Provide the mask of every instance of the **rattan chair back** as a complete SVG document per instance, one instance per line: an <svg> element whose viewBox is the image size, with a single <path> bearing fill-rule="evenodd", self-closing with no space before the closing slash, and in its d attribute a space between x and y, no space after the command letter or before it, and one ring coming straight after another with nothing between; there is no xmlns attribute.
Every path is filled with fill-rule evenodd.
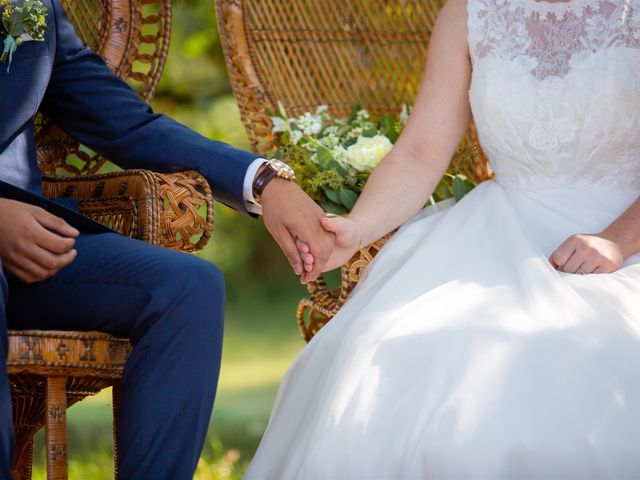
<svg viewBox="0 0 640 480"><path fill-rule="evenodd" d="M256 152L263 153L273 150L275 139L271 132L270 113L275 112L280 101L288 113L297 115L327 104L335 115L346 115L357 103L375 114L397 113L404 104L412 104L418 90L425 64L428 41L439 9L444 4L444 0L216 0L218 22L232 85L251 144ZM454 165L454 169L469 174L474 180L483 180L490 175L483 155L478 151L476 162ZM464 146L477 145L474 129L470 129Z"/></svg>
<svg viewBox="0 0 640 480"><path fill-rule="evenodd" d="M171 0L61 0L69 18L83 42L100 55L114 72L138 91L144 100L149 101L154 93L164 66L168 50L171 24ZM54 125L39 117L37 121L37 139L38 159L41 171L47 176L94 175L104 166L106 159L81 146Z"/></svg>

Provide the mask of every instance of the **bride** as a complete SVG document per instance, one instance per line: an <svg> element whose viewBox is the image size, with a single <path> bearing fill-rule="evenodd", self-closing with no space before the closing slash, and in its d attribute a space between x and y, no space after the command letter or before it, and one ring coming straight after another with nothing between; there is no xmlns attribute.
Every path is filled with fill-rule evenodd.
<svg viewBox="0 0 640 480"><path fill-rule="evenodd" d="M363 246L404 224L373 262L349 302L300 354L284 378L266 434L245 477L249 479L530 479L640 478L640 248L640 0L573 0L562 2L521 0L450 0L442 10L432 35L425 78L410 121L396 147L376 170L350 216L323 220L325 228L337 235L330 267L339 266ZM455 206L421 209L443 173L472 116L496 178L483 183Z"/></svg>

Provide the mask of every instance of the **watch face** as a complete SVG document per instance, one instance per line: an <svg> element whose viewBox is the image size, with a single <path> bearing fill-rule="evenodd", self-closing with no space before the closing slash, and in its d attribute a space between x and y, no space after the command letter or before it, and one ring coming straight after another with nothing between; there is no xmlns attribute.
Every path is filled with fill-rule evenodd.
<svg viewBox="0 0 640 480"><path fill-rule="evenodd" d="M274 168L276 170L280 173L293 176L294 175L294 171L293 170L290 166L280 160L274 159L272 161L271 159L271 164Z"/></svg>

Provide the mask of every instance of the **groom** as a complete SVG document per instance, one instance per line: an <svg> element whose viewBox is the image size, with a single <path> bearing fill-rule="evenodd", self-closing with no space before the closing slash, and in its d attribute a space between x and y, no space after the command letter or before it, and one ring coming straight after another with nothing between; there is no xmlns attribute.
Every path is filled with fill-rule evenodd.
<svg viewBox="0 0 640 480"><path fill-rule="evenodd" d="M194 473L206 433L215 394L221 352L224 287L219 269L197 258L150 245L112 233L94 234L78 231L62 219L41 208L17 201L8 183L39 195L41 178L36 164L33 119L38 109L74 137L126 168L146 168L158 171L197 170L207 178L219 200L242 212L263 213L265 223L299 275L306 269L296 247L296 240L322 246L312 252L316 265L307 265L306 278L318 276L334 240L319 225L323 212L275 166L268 165L251 154L205 138L162 115L154 114L126 84L113 75L98 56L83 46L57 0L43 0L48 10L45 42L25 42L15 51L9 71L0 63L0 479L9 479L14 444L10 392L6 371L7 329L99 330L130 339L134 347L122 380L122 402L118 420L120 479L190 479Z"/></svg>

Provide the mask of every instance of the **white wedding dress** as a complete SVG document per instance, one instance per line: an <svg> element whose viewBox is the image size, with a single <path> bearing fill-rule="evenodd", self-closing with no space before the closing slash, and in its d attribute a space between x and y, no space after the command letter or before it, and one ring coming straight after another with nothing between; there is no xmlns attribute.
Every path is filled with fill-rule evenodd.
<svg viewBox="0 0 640 480"><path fill-rule="evenodd" d="M496 174L453 207L428 208L401 229L377 257L345 307L299 355L284 378L266 434L245 478L258 479L640 479L640 256L630 257L620 271L606 275L575 275L554 271L547 258L571 233L599 233L640 196L640 0L571 0L561 4L530 0L468 0L468 39L473 65L470 100L481 143Z"/></svg>

